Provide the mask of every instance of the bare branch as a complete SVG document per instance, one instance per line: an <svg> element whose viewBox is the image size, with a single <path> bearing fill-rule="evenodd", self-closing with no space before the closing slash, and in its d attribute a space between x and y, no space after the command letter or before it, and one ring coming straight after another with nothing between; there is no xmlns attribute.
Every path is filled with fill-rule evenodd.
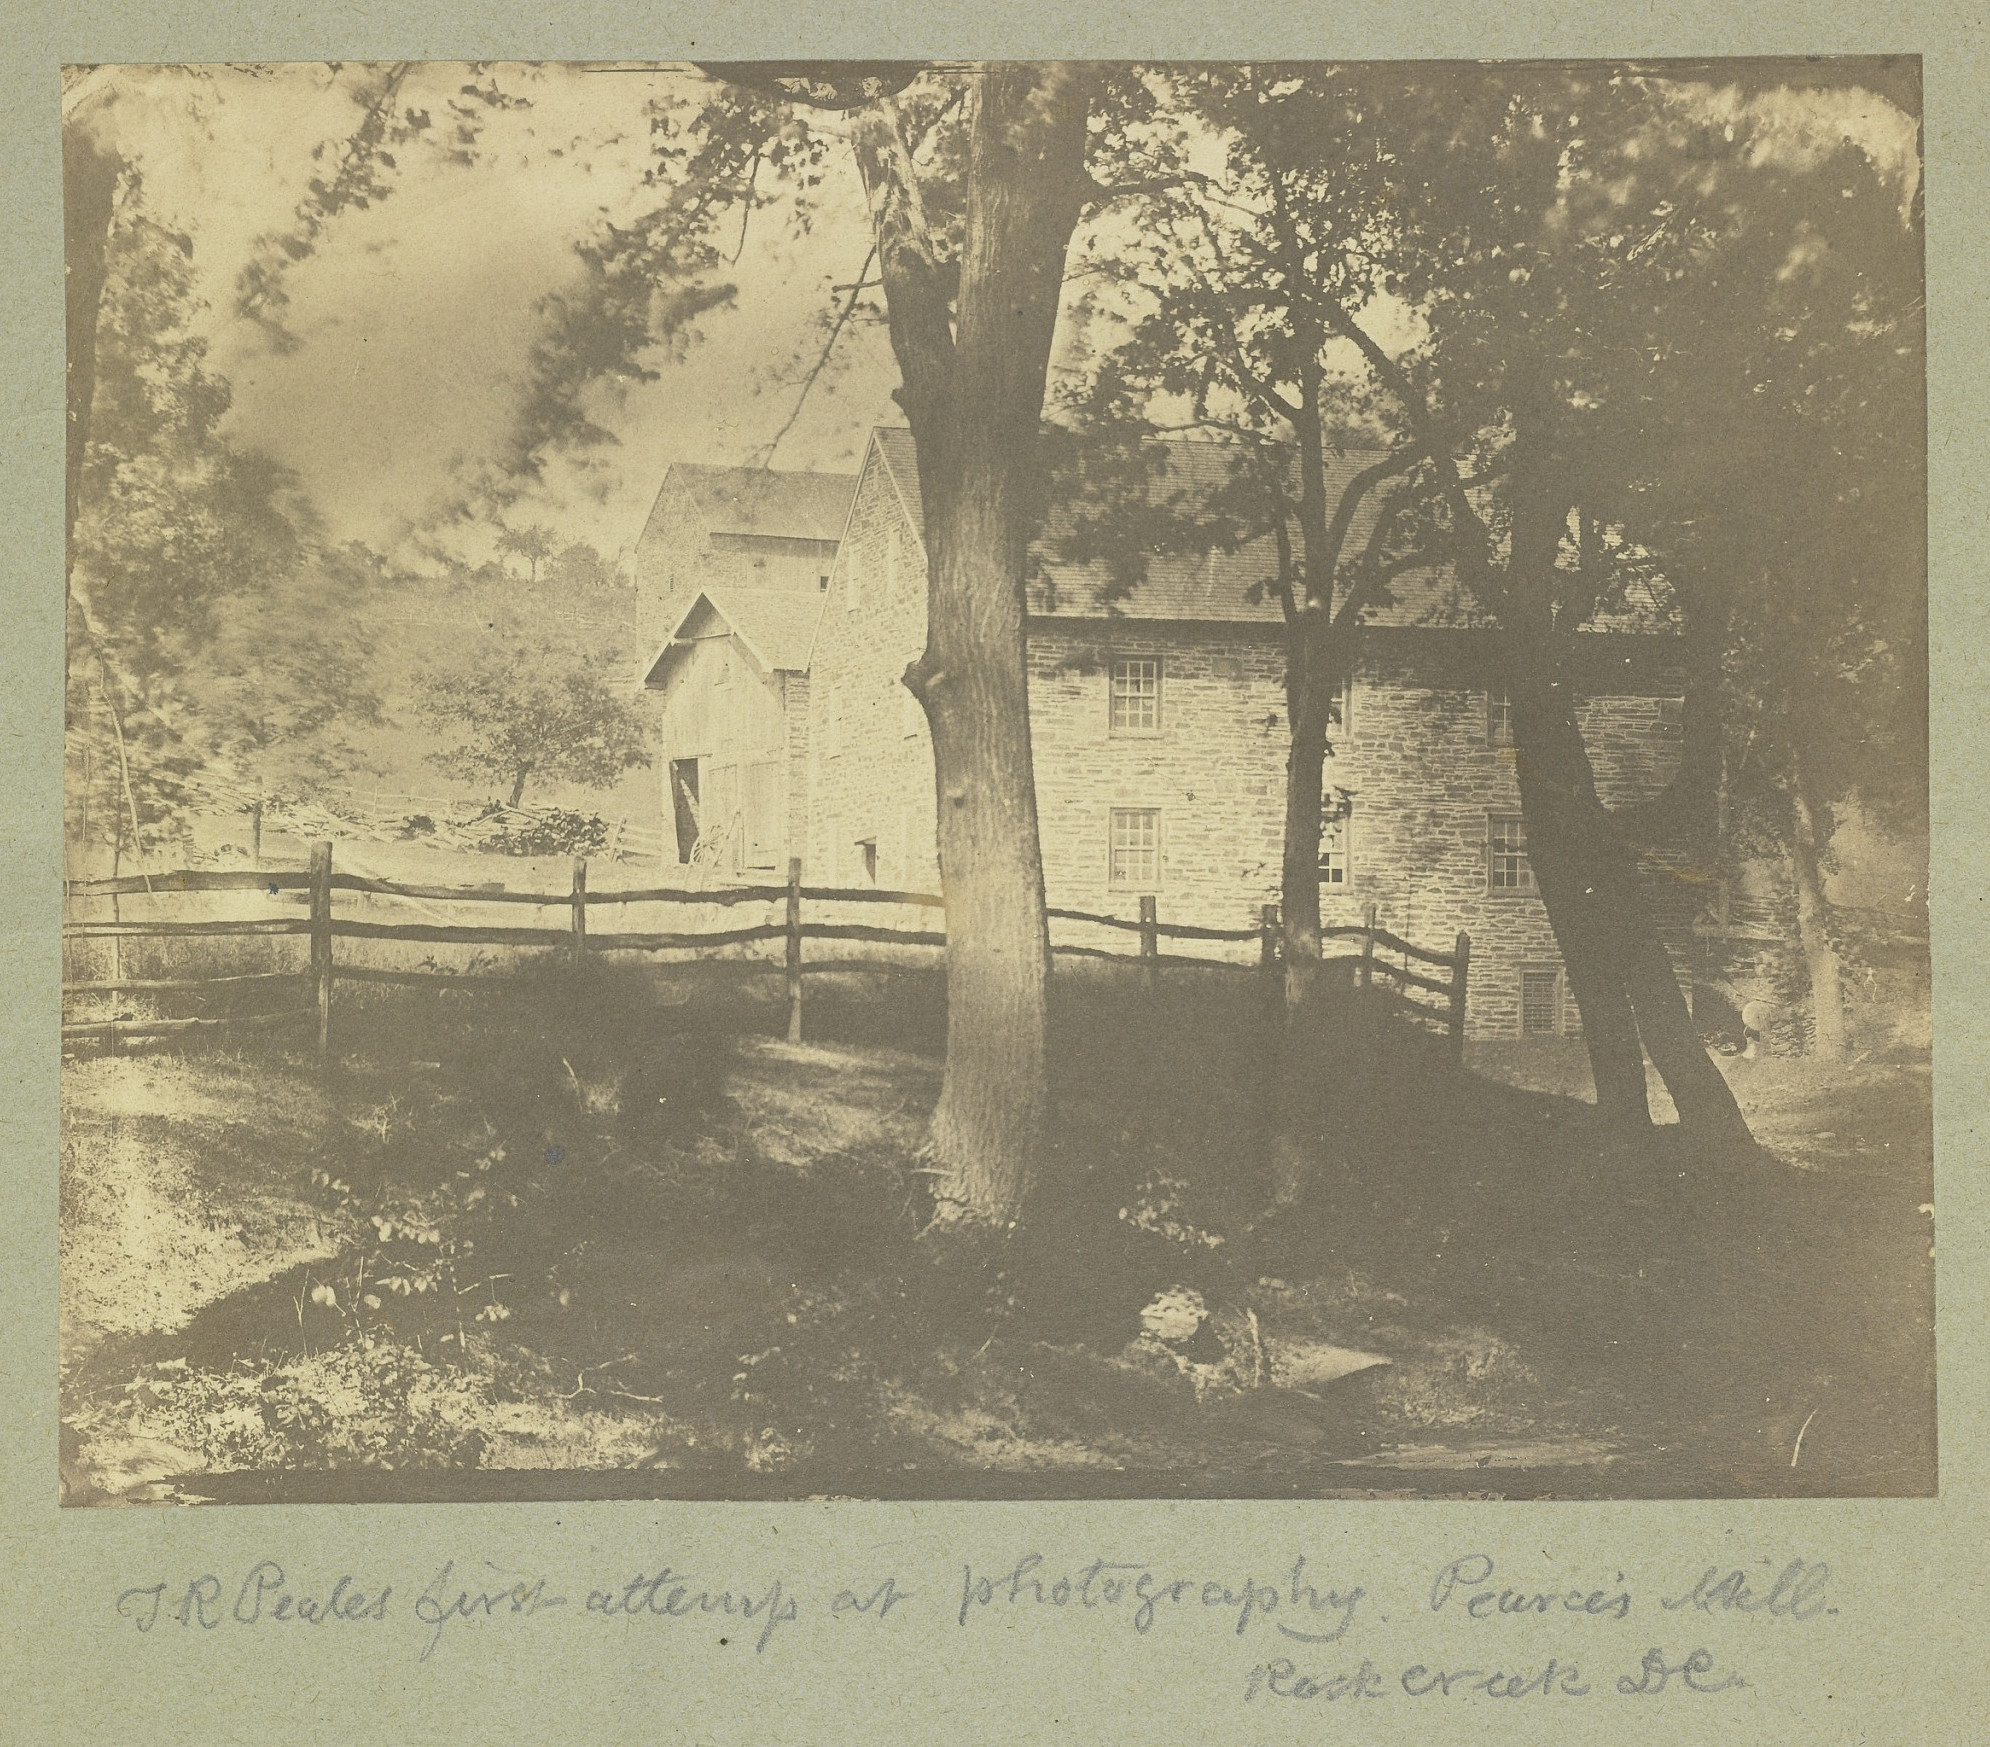
<svg viewBox="0 0 1990 1747"><path fill-rule="evenodd" d="M736 265L742 256L753 211L758 172L763 158L763 146L756 145L752 158L746 183L742 196L741 226L734 250L728 260L728 265Z"/></svg>
<svg viewBox="0 0 1990 1747"><path fill-rule="evenodd" d="M852 284L848 287L849 295L836 314L820 354L802 382L795 402L786 421L767 446L759 465L764 468L771 468L774 456L780 444L795 425L811 390L827 365L838 340L851 319L864 291L876 283L867 277L877 254L877 246L874 241Z"/></svg>

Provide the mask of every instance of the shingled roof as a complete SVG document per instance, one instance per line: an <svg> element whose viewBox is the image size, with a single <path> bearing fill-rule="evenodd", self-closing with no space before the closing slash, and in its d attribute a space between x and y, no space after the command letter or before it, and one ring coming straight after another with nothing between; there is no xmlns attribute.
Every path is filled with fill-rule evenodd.
<svg viewBox="0 0 1990 1747"><path fill-rule="evenodd" d="M666 475L665 488L674 483L692 499L707 532L830 541L839 540L857 481L855 475L674 463Z"/></svg>
<svg viewBox="0 0 1990 1747"><path fill-rule="evenodd" d="M1069 511L1053 505L1044 531L1033 545L1028 607L1033 618L1281 624L1283 617L1275 589L1278 565L1275 539L1268 535L1246 542L1235 551L1151 556L1138 583L1120 598L1111 597L1112 572L1104 562L1076 563L1060 556L1060 544L1073 523ZM1389 583L1390 600L1369 608L1364 622L1392 627L1489 628L1494 622L1445 564L1400 575ZM1159 439L1153 445L1163 458L1149 491L1158 502L1177 494L1190 502L1208 497L1228 480L1233 452L1227 445L1209 440ZM877 427L872 441L914 527L924 529L914 438L904 427ZM1678 629L1676 617L1656 602L1639 601L1600 611L1588 628L1595 631L1672 632ZM1355 475L1384 456L1381 449L1352 449L1326 456L1326 500L1333 505ZM1349 530L1343 552L1354 556L1368 537L1387 494L1378 488L1362 504Z"/></svg>

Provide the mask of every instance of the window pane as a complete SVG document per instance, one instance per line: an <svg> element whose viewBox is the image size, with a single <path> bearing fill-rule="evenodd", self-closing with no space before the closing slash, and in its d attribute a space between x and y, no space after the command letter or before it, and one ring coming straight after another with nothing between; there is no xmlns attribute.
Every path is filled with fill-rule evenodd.
<svg viewBox="0 0 1990 1747"><path fill-rule="evenodd" d="M1493 891L1535 891L1535 880L1528 857L1524 821L1518 816L1495 816L1489 822L1489 883Z"/></svg>
<svg viewBox="0 0 1990 1747"><path fill-rule="evenodd" d="M1157 888L1159 881L1159 809L1112 809L1110 817L1110 856L1109 885L1116 887L1151 892Z"/></svg>
<svg viewBox="0 0 1990 1747"><path fill-rule="evenodd" d="M1501 690L1489 694L1487 709L1487 731L1489 744L1497 746L1511 745L1513 741L1512 707L1509 695Z"/></svg>
<svg viewBox="0 0 1990 1747"><path fill-rule="evenodd" d="M1121 658L1113 663L1110 726L1115 731L1155 731L1158 727L1158 704L1160 664L1156 658Z"/></svg>
<svg viewBox="0 0 1990 1747"><path fill-rule="evenodd" d="M1345 887L1350 883L1350 859L1349 855L1351 807L1347 804L1329 797L1323 804L1321 840L1319 860L1320 883L1324 886Z"/></svg>

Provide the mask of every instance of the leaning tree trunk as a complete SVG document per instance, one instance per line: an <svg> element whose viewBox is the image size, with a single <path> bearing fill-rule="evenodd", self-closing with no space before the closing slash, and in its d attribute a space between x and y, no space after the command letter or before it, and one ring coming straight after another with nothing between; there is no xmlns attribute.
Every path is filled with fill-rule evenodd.
<svg viewBox="0 0 1990 1747"><path fill-rule="evenodd" d="M1509 669L1520 789L1529 855L1583 1019L1601 1113L1614 1124L1635 1128L1650 1122L1642 1058L1648 1050L1685 1128L1715 1147L1752 1147L1752 1138L1731 1089L1703 1047L1655 927L1633 853L1601 803L1568 688L1558 674L1554 622L1555 558L1569 505L1545 477L1547 457L1524 437L1516 444L1514 518L1508 598Z"/></svg>
<svg viewBox="0 0 1990 1747"><path fill-rule="evenodd" d="M1047 1104L1046 1010L1049 951L1030 742L1025 631L1025 560L1040 506L1036 448L1067 247L1082 204L1087 103L1083 77L1072 68L1004 65L977 69L970 97L965 222L950 324L947 282L889 106L865 128L860 152L872 198L892 339L903 377L900 396L917 448L929 560L927 646L904 677L926 711L934 747L939 860L948 939L948 1031L945 1073L929 1136L938 1223L1004 1228L1016 1221L1035 1175Z"/></svg>
<svg viewBox="0 0 1990 1747"><path fill-rule="evenodd" d="M1642 1041L1627 986L1626 939L1609 883L1597 877L1596 848L1584 814L1595 799L1589 760L1546 640L1516 636L1508 668L1519 788L1530 862L1581 1017L1600 1116L1613 1128L1638 1131L1650 1123Z"/></svg>
<svg viewBox="0 0 1990 1747"><path fill-rule="evenodd" d="M1811 1053L1827 1061L1843 1060L1847 1046L1841 961L1827 931L1828 909L1822 882L1821 851L1814 814L1804 790L1801 764L1793 762L1790 785L1794 829L1791 847L1796 889L1799 944L1809 976L1813 1018Z"/></svg>
<svg viewBox="0 0 1990 1747"><path fill-rule="evenodd" d="M1517 774L1529 860L1583 1024L1599 1114L1610 1127L1635 1132L1650 1126L1642 1043L1626 985L1621 922L1603 882L1592 876L1593 844L1583 814L1595 801L1593 774L1567 689L1558 672L1555 648L1555 561L1568 504L1555 490L1547 457L1525 436L1516 446L1514 511L1506 605L1506 678L1512 713Z"/></svg>

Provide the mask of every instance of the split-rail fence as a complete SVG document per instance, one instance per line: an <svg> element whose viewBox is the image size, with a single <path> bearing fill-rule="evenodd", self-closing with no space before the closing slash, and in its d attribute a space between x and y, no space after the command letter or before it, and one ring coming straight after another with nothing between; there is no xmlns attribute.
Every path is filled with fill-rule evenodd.
<svg viewBox="0 0 1990 1747"><path fill-rule="evenodd" d="M175 921L117 917L66 921L64 940L300 936L309 941L308 969L236 975L65 981L62 995L142 993L183 994L308 987L310 1001L252 1014L63 1023L63 1041L107 1043L315 1021L318 1051L329 1053L335 985L343 981L467 989L501 986L502 975L338 963L334 943L341 939L561 950L577 965L591 953L689 951L696 953L782 940L789 1039L801 1040L804 974L891 969L894 960L804 957L804 941L828 941L945 948L944 931L804 919L804 904L876 904L934 910L945 907L938 894L879 889L804 887L799 859L790 861L785 885L589 890L585 858L573 859L571 891L551 894L405 882L334 871L331 843L319 842L305 870L198 870L69 881L65 893L73 899L228 892L307 893L306 916ZM1323 927L1323 942L1358 942L1358 950L1326 958L1325 965L1349 968L1355 986L1398 1015L1447 1035L1454 1054L1462 1053L1471 941L1462 931L1449 954L1418 946L1378 926L1372 905L1363 924ZM1052 954L1137 965L1151 983L1168 966L1282 974L1279 907L1263 905L1256 928L1223 928L1161 920L1156 897L1142 896L1136 918L1050 907L1050 919L1136 934L1137 952L1053 940ZM566 927L379 922L333 914L335 891L441 903L521 905L568 910ZM590 910L634 904L727 906L784 902L783 920L727 929L607 933L589 928ZM1162 951L1162 942L1257 943L1255 961ZM772 972L770 962L748 960L746 966Z"/></svg>

